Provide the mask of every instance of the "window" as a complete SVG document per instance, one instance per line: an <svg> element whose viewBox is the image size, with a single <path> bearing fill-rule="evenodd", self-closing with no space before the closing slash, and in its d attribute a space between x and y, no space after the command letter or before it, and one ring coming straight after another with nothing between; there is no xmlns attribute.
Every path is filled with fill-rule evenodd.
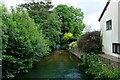
<svg viewBox="0 0 120 80"><path fill-rule="evenodd" d="M114 43L112 44L113 48L113 53L115 53L120 54L120 43Z"/></svg>
<svg viewBox="0 0 120 80"><path fill-rule="evenodd" d="M106 30L112 30L112 20L108 20L107 22L106 20Z"/></svg>

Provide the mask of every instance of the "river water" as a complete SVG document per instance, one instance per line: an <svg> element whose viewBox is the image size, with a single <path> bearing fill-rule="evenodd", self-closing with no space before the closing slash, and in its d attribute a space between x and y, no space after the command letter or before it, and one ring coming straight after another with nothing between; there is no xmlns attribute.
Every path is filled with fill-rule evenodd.
<svg viewBox="0 0 120 80"><path fill-rule="evenodd" d="M79 69L78 64L80 61L79 59L70 53L65 51L55 51L48 56L42 59L41 60L41 61L36 64L37 65L28 71L30 72L20 74L16 77L18 78L22 78L19 80L26 80L28 77L30 80L34 80L37 79L42 80L43 78L46 79L44 78L49 79L54 79L52 78L57 79L62 78L62 80L64 79L67 80L65 79L70 80L68 79L77 80L86 80L84 79L85 77Z"/></svg>

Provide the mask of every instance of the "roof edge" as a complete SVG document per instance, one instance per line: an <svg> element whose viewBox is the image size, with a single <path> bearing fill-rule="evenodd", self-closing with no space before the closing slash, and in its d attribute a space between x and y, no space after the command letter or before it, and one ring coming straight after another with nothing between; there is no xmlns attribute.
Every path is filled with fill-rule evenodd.
<svg viewBox="0 0 120 80"><path fill-rule="evenodd" d="M104 14L107 9L107 8L109 5L111 1L112 0L108 0L100 16L98 20L100 22Z"/></svg>

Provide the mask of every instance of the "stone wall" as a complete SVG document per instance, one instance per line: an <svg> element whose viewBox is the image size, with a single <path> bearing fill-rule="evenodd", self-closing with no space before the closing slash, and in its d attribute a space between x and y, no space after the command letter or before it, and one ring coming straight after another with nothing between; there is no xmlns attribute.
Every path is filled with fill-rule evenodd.
<svg viewBox="0 0 120 80"><path fill-rule="evenodd" d="M110 55L109 55L104 54L100 55L100 60L104 63L108 65L108 67L113 68L113 67L120 70L120 58L115 57Z"/></svg>
<svg viewBox="0 0 120 80"><path fill-rule="evenodd" d="M105 65L106 63L109 68L113 68L113 67L120 70L120 58L115 57L110 55L104 54L100 54L99 56L101 57L99 57L101 61L102 61ZM73 48L69 50L67 51L69 51L80 59L81 57L82 54L83 56L83 52L80 52L77 48Z"/></svg>

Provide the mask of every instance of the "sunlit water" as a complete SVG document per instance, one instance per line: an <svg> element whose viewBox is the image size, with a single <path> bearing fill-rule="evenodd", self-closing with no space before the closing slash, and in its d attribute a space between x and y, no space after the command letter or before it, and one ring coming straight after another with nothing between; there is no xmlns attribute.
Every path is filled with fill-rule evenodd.
<svg viewBox="0 0 120 80"><path fill-rule="evenodd" d="M56 51L52 53L48 56L44 58L39 62L38 62L36 66L29 70L29 72L20 74L16 77L19 78L33 78L33 80L42 78L62 78L64 79L69 78L68 80L71 78L73 79L74 77L74 80L77 79L77 80L80 79L80 80L84 78L84 77L79 70L78 63L80 62L78 58L74 56L70 53L65 51Z"/></svg>

